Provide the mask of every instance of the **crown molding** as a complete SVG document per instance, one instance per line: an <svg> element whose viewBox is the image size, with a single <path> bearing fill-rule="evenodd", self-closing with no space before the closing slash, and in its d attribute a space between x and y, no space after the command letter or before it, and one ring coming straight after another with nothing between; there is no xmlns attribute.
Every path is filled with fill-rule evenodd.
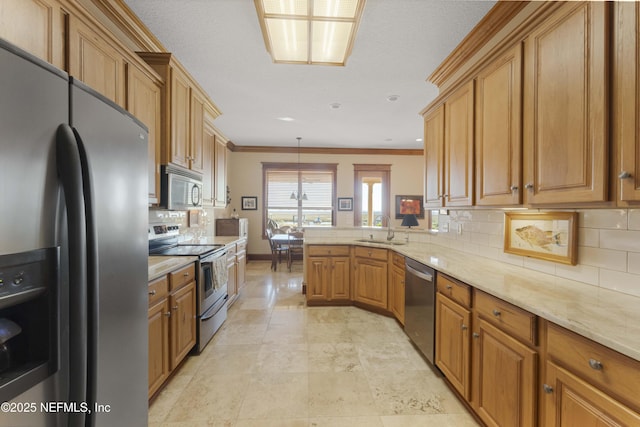
<svg viewBox="0 0 640 427"><path fill-rule="evenodd" d="M398 155L419 156L423 156L423 149L385 149L363 148L341 148L319 147L302 147L299 149L296 147L272 146L239 146L229 141L226 146L231 152L250 153L289 153L314 154L341 155Z"/></svg>

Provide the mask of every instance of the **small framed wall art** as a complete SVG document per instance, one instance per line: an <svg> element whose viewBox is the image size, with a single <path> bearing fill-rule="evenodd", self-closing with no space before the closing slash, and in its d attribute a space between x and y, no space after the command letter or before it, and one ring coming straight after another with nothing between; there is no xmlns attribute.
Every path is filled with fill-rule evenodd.
<svg viewBox="0 0 640 427"><path fill-rule="evenodd" d="M414 214L417 218L421 219L425 218L423 203L423 196L396 195L396 210L395 219L403 219L405 214Z"/></svg>
<svg viewBox="0 0 640 427"><path fill-rule="evenodd" d="M257 210L257 196L245 197L247 196L242 196L241 198L241 202L242 210Z"/></svg>
<svg viewBox="0 0 640 427"><path fill-rule="evenodd" d="M577 261L577 212L526 213L514 212L505 212L504 248L504 252L566 264L575 265Z"/></svg>
<svg viewBox="0 0 640 427"><path fill-rule="evenodd" d="M353 198L349 197L345 198L338 198L338 211L352 211L353 209Z"/></svg>

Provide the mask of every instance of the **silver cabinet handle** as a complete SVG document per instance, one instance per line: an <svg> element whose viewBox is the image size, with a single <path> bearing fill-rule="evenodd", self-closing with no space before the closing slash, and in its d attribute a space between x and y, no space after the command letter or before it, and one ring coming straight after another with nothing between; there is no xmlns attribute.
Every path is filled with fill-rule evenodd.
<svg viewBox="0 0 640 427"><path fill-rule="evenodd" d="M452 285L447 285L446 288L447 290L451 290L452 289Z"/></svg>
<svg viewBox="0 0 640 427"><path fill-rule="evenodd" d="M621 171L619 175L618 176L619 179L624 179L631 178L632 176L632 174L626 171Z"/></svg>
<svg viewBox="0 0 640 427"><path fill-rule="evenodd" d="M515 185L512 185L510 188L511 191L518 191L519 187Z"/></svg>
<svg viewBox="0 0 640 427"><path fill-rule="evenodd" d="M592 369L597 370L601 370L603 369L603 365L600 361L593 359L589 359L589 364Z"/></svg>
<svg viewBox="0 0 640 427"><path fill-rule="evenodd" d="M472 336L474 339L478 339L480 336L479 334L474 332L472 335Z"/></svg>
<svg viewBox="0 0 640 427"><path fill-rule="evenodd" d="M499 317L501 314L502 313L498 310L496 309L495 308L492 312L494 316Z"/></svg>
<svg viewBox="0 0 640 427"><path fill-rule="evenodd" d="M156 295L157 291L155 289L150 291L149 290L149 295L153 296Z"/></svg>
<svg viewBox="0 0 640 427"><path fill-rule="evenodd" d="M177 310L178 309L178 305L172 307L173 310Z"/></svg>
<svg viewBox="0 0 640 427"><path fill-rule="evenodd" d="M532 183L528 183L526 184L525 185L525 189L533 189L533 187L534 187Z"/></svg>
<svg viewBox="0 0 640 427"><path fill-rule="evenodd" d="M461 327L461 328L463 331L468 329L468 326L463 324Z"/></svg>
<svg viewBox="0 0 640 427"><path fill-rule="evenodd" d="M170 311L163 314L166 316L167 317L171 317L171 313Z"/></svg>
<svg viewBox="0 0 640 427"><path fill-rule="evenodd" d="M184 277L188 277L189 275L189 273L187 272L183 274Z"/></svg>
<svg viewBox="0 0 640 427"><path fill-rule="evenodd" d="M547 384L543 384L543 389L545 393L549 394L553 393L553 387Z"/></svg>

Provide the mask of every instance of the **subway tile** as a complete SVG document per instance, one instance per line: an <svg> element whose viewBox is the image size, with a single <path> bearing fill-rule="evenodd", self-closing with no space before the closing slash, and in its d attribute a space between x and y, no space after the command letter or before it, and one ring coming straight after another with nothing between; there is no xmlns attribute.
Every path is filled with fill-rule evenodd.
<svg viewBox="0 0 640 427"><path fill-rule="evenodd" d="M627 209L591 209L589 210L584 210L579 212L579 226L587 228L616 229L627 229Z"/></svg>
<svg viewBox="0 0 640 427"><path fill-rule="evenodd" d="M471 243L476 244L484 247L489 246L489 234L474 232L475 233L471 233Z"/></svg>
<svg viewBox="0 0 640 427"><path fill-rule="evenodd" d="M640 209L630 209L628 212L628 228L631 230L640 230Z"/></svg>
<svg viewBox="0 0 640 427"><path fill-rule="evenodd" d="M624 272L627 271L627 252L607 249L588 247L578 247L578 263L595 267L605 268Z"/></svg>
<svg viewBox="0 0 640 427"><path fill-rule="evenodd" d="M488 221L491 222L500 223L504 223L504 211L497 210L495 211L489 211L488 216Z"/></svg>
<svg viewBox="0 0 640 427"><path fill-rule="evenodd" d="M630 252L628 254L628 266L627 271L630 273L636 274L640 274L640 253Z"/></svg>
<svg viewBox="0 0 640 427"><path fill-rule="evenodd" d="M502 249L504 245L504 236L502 235L490 235L489 238L489 246L493 248L498 248Z"/></svg>
<svg viewBox="0 0 640 427"><path fill-rule="evenodd" d="M624 230L600 230L600 248L637 252L640 252L640 231Z"/></svg>
<svg viewBox="0 0 640 427"><path fill-rule="evenodd" d="M571 266L558 264L556 267L556 275L565 278L582 282L596 286L599 284L599 270L597 267L582 265Z"/></svg>
<svg viewBox="0 0 640 427"><path fill-rule="evenodd" d="M599 238L600 234L599 229L584 228L580 227L578 233L578 245L580 246L599 247Z"/></svg>
<svg viewBox="0 0 640 427"><path fill-rule="evenodd" d="M631 295L640 296L640 275L609 270L605 269L600 269L600 286L604 288Z"/></svg>

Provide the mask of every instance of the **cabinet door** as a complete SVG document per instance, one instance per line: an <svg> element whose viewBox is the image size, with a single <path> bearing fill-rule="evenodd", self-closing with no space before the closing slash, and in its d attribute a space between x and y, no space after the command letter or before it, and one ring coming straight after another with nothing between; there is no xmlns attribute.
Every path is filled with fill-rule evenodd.
<svg viewBox="0 0 640 427"><path fill-rule="evenodd" d="M170 296L171 322L171 353L170 366L172 370L176 368L180 362L189 352L194 346L196 342L196 311L195 282L190 282Z"/></svg>
<svg viewBox="0 0 640 427"><path fill-rule="evenodd" d="M322 257L308 257L307 260L306 270L307 290L307 300L314 300L325 301L329 299L328 289L329 275L330 258Z"/></svg>
<svg viewBox="0 0 640 427"><path fill-rule="evenodd" d="M444 168L445 178L445 188L444 203L449 206L471 206L473 202L473 171L474 133L474 105L473 80L457 91L445 101L445 125L444 129L445 137L445 164Z"/></svg>
<svg viewBox="0 0 640 427"><path fill-rule="evenodd" d="M227 261L228 277L228 281L227 292L229 296L230 302L234 296L238 294L237 277L236 258L235 254L228 256Z"/></svg>
<svg viewBox="0 0 640 427"><path fill-rule="evenodd" d="M189 158L189 168L198 172L203 172L204 166L204 137L205 125L204 121L205 113L205 105L206 101L203 95L194 89L191 89L190 131Z"/></svg>
<svg viewBox="0 0 640 427"><path fill-rule="evenodd" d="M610 426L640 426L640 414L617 401L600 390L564 369L551 362L547 362L546 369L546 376L544 388L545 410L543 425L551 427L560 427L579 426L586 427L595 426L599 427Z"/></svg>
<svg viewBox="0 0 640 427"><path fill-rule="evenodd" d="M472 404L479 417L489 426L511 426L532 427L537 425L536 421L537 407L536 400L537 356L536 352L482 319L478 317L473 328L478 338L474 336L473 369L473 391Z"/></svg>
<svg viewBox="0 0 640 427"><path fill-rule="evenodd" d="M227 150L226 146L227 142L220 135L215 135L216 144L215 145L215 194L215 207L226 207L226 160Z"/></svg>
<svg viewBox="0 0 640 427"><path fill-rule="evenodd" d="M214 116L210 113L208 108L205 108L204 122L203 139L203 204L210 206L214 206L215 174L215 129L213 124Z"/></svg>
<svg viewBox="0 0 640 427"><path fill-rule="evenodd" d="M150 308L148 312L148 331L149 349L148 353L149 361L148 371L149 387L148 393L150 398L165 381L169 374L169 317L170 313L169 308L169 301L165 298L163 301Z"/></svg>
<svg viewBox="0 0 640 427"><path fill-rule="evenodd" d="M69 73L117 104L123 107L125 106L125 64L123 55L119 52L97 32L86 25L75 16L69 16Z"/></svg>
<svg viewBox="0 0 640 427"><path fill-rule="evenodd" d="M331 272L330 273L329 295L331 300L350 300L350 259L347 257L337 257L330 259Z"/></svg>
<svg viewBox="0 0 640 427"><path fill-rule="evenodd" d="M441 294L436 293L436 329L435 362L450 382L465 399L470 400L470 373L471 369L470 348L470 338L469 334L471 318L471 314L469 310L457 304Z"/></svg>
<svg viewBox="0 0 640 427"><path fill-rule="evenodd" d="M393 271L391 275L390 293L389 297L390 301L390 308L399 322L404 325L405 294L405 270L394 265L392 268Z"/></svg>
<svg viewBox="0 0 640 427"><path fill-rule="evenodd" d="M443 183L444 173L443 169L444 161L444 106L441 106L425 117L424 157L425 165L424 202L426 207L441 207L443 204L444 182Z"/></svg>
<svg viewBox="0 0 640 427"><path fill-rule="evenodd" d="M246 283L246 251L238 252L236 259L237 269L237 278L236 278L238 290L243 288Z"/></svg>
<svg viewBox="0 0 640 427"><path fill-rule="evenodd" d="M525 185L524 202L533 204L602 201L607 200L608 130L608 13L610 4L606 2L568 2L547 19L525 39L524 100L523 120L524 124L524 179Z"/></svg>
<svg viewBox="0 0 640 427"><path fill-rule="evenodd" d="M170 70L170 93L171 97L170 102L171 115L170 144L170 161L175 164L188 168L189 166L189 153L190 145L189 141L190 119L190 86L188 78L173 66Z"/></svg>
<svg viewBox="0 0 640 427"><path fill-rule="evenodd" d="M63 35L63 19L59 3L54 0L3 0L0 9L0 36L6 40L25 50L43 60L52 64L61 69L65 66L64 61L65 53Z"/></svg>
<svg viewBox="0 0 640 427"><path fill-rule="evenodd" d="M638 49L640 49L640 5L636 2L615 2L615 8L616 38L614 84L614 112L613 116L614 134L614 140L617 144L617 167L614 171L618 181L618 200L624 203L640 201L640 105L638 93L640 89L640 57Z"/></svg>
<svg viewBox="0 0 640 427"><path fill-rule="evenodd" d="M354 278L355 300L361 302L378 307L386 310L388 302L387 296L387 284L388 264L385 262L363 258L355 258L355 271Z"/></svg>
<svg viewBox="0 0 640 427"><path fill-rule="evenodd" d="M476 175L476 205L516 205L521 203L521 149L522 145L521 132L521 104L522 82L521 74L522 48L521 44L517 44L514 48L479 73L476 80L476 131L475 135Z"/></svg>
<svg viewBox="0 0 640 427"><path fill-rule="evenodd" d="M127 110L135 116L147 126L149 132L148 141L148 195L150 204L158 204L160 195L161 140L160 141L161 127L161 83L151 78L144 72L135 66L131 64L128 68L129 75L127 85Z"/></svg>

